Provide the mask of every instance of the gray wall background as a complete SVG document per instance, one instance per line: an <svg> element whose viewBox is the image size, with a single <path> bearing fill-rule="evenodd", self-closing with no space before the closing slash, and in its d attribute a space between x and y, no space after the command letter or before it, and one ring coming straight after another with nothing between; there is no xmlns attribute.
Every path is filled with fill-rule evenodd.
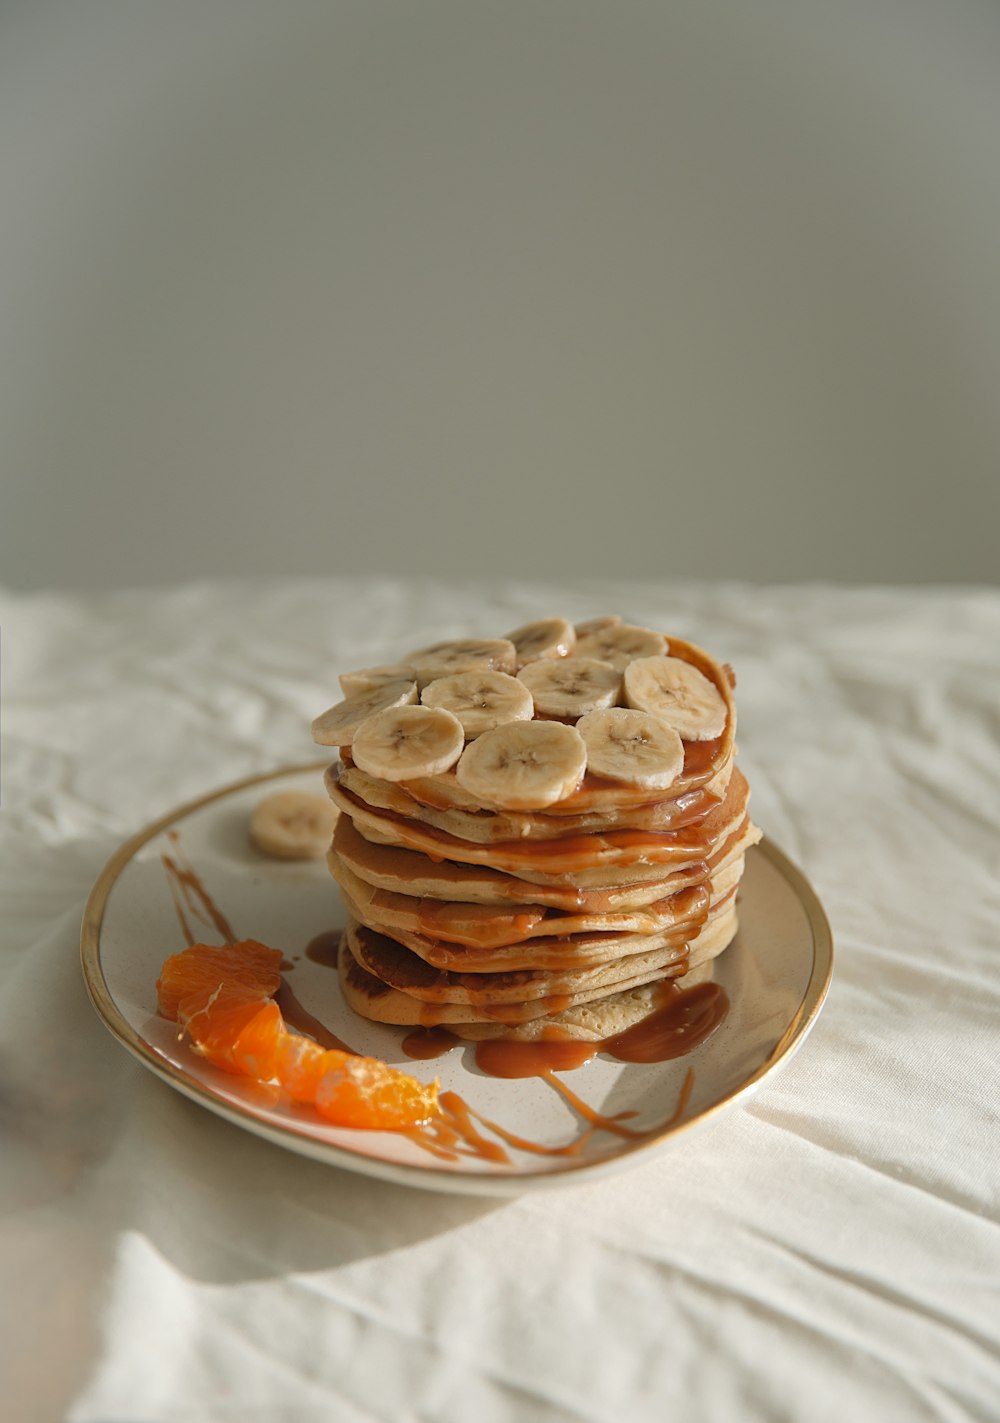
<svg viewBox="0 0 1000 1423"><path fill-rule="evenodd" d="M997 579L1000 506L1000 5L967 0L603 3L581 0L162 3L33 0L0 8L0 581L16 587L103 587L221 575L389 571L462 576L619 574L886 582Z"/></svg>

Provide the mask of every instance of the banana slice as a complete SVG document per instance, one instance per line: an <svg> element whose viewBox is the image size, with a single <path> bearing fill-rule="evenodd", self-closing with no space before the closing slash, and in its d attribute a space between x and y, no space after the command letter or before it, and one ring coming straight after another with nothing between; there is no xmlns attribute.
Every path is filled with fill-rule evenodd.
<svg viewBox="0 0 1000 1423"><path fill-rule="evenodd" d="M346 698L351 698L374 691L393 681L415 681L413 669L406 664L391 664L350 671L340 675L339 682Z"/></svg>
<svg viewBox="0 0 1000 1423"><path fill-rule="evenodd" d="M586 769L587 753L583 740L575 728L560 723L533 720L506 724L485 733L467 747L458 764L456 774L460 784L481 802L512 810L540 810L571 794L581 782Z"/></svg>
<svg viewBox="0 0 1000 1423"><path fill-rule="evenodd" d="M617 614L611 614L597 617L577 623L575 627L575 632L578 638L621 625L623 619Z"/></svg>
<svg viewBox="0 0 1000 1423"><path fill-rule="evenodd" d="M463 673L437 680L428 684L421 693L421 701L425 706L442 707L454 714L461 722L466 739L473 739L497 726L516 721L530 720L533 715L533 703L530 691L515 678L506 674L488 671Z"/></svg>
<svg viewBox="0 0 1000 1423"><path fill-rule="evenodd" d="M370 691L338 703L312 721L312 737L318 744L326 746L347 746L351 744L358 729L369 717L387 708L397 708L414 703L417 699L416 681L399 679L390 681Z"/></svg>
<svg viewBox="0 0 1000 1423"><path fill-rule="evenodd" d="M568 656L576 643L576 633L572 625L565 619L556 617L530 622L505 635L515 648L518 668L536 660Z"/></svg>
<svg viewBox="0 0 1000 1423"><path fill-rule="evenodd" d="M558 660L548 659L530 663L518 673L518 679L530 690L536 711L545 716L574 720L590 711L613 706L618 699L621 687L621 673L609 663L591 658L573 656Z"/></svg>
<svg viewBox="0 0 1000 1423"><path fill-rule="evenodd" d="M653 789L665 789L673 783L684 765L684 748L679 734L657 717L641 710L611 708L588 713L579 720L576 728L586 745L588 770L598 775L636 786Z"/></svg>
<svg viewBox="0 0 1000 1423"><path fill-rule="evenodd" d="M416 680L421 687L437 679L466 672L497 671L512 674L516 671L516 654L513 644L507 639L459 640L440 642L412 653L406 662L413 667Z"/></svg>
<svg viewBox="0 0 1000 1423"><path fill-rule="evenodd" d="M463 750L465 738L461 723L455 715L443 708L408 705L386 708L372 715L357 729L352 745L352 754L355 764L370 775L393 782L442 773L457 761Z"/></svg>
<svg viewBox="0 0 1000 1423"><path fill-rule="evenodd" d="M286 791L271 794L258 803L250 817L249 832L252 843L264 855L284 860L308 860L322 857L329 849L338 812L328 797L306 792Z"/></svg>
<svg viewBox="0 0 1000 1423"><path fill-rule="evenodd" d="M664 635L647 628L619 622L577 636L576 655L600 659L622 670L634 659L667 654L667 641Z"/></svg>
<svg viewBox="0 0 1000 1423"><path fill-rule="evenodd" d="M624 675L625 697L629 706L649 712L673 727L683 739L689 741L710 740L720 736L726 726L727 712L726 705L719 691L707 677L691 664L675 657L652 656L636 659L626 669Z"/></svg>

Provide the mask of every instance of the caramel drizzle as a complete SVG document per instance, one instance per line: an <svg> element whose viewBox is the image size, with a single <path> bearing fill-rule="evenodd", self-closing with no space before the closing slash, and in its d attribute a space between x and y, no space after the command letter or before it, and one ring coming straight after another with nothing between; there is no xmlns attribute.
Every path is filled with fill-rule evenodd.
<svg viewBox="0 0 1000 1423"><path fill-rule="evenodd" d="M237 936L228 921L207 890L197 873L182 853L178 831L168 830L167 836L174 850L174 857L162 851L160 857L166 873L168 884L182 932L189 947L197 942L185 913L185 907L195 920L200 920L203 925L214 928L228 945L237 942Z"/></svg>
<svg viewBox="0 0 1000 1423"><path fill-rule="evenodd" d="M541 1074L542 1078L566 1100L596 1130L603 1130L627 1139L640 1139L648 1134L648 1130L638 1131L622 1125L622 1119L634 1117L638 1113L632 1112L619 1113L612 1117L599 1113L588 1105L551 1071L547 1070Z"/></svg>
<svg viewBox="0 0 1000 1423"><path fill-rule="evenodd" d="M604 1131L635 1142L654 1138L676 1125L686 1110L694 1084L694 1071L688 1068L674 1111L669 1118L649 1128L638 1130L623 1126L623 1120L637 1115L633 1112L619 1113L612 1117L606 1116L593 1109L550 1072L542 1074L543 1079L559 1093L589 1124L583 1131L559 1146L548 1146L517 1135L471 1108L457 1093L445 1092L440 1097L441 1114L418 1127L408 1129L402 1134L435 1157L450 1161L463 1157L471 1157L504 1165L512 1165L510 1157L504 1148L484 1137L476 1128L475 1122L517 1150L542 1156L567 1158L577 1156L598 1132Z"/></svg>
<svg viewBox="0 0 1000 1423"><path fill-rule="evenodd" d="M361 1055L329 1030L322 1021L310 1013L302 1004L288 983L287 979L283 977L274 996L285 1022L295 1030L310 1037L322 1047L328 1050L333 1049L355 1057Z"/></svg>

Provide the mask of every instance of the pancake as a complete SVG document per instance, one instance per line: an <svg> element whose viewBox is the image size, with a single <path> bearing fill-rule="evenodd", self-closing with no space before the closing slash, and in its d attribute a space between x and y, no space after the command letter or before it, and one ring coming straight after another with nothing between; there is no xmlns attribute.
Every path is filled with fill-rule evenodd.
<svg viewBox="0 0 1000 1423"><path fill-rule="evenodd" d="M700 914L670 927L648 933L635 933L598 930L558 936L532 938L493 948L461 945L397 926L391 930L376 921L377 916L367 915L364 922L381 934L390 937L435 968L482 974L512 969L536 968L546 970L584 966L608 965L639 952L659 950L671 946L682 946L695 936L709 915L706 905ZM352 916L358 918L359 907L345 894L345 905Z"/></svg>
<svg viewBox="0 0 1000 1423"><path fill-rule="evenodd" d="M646 804L572 816L553 816L537 813L490 811L432 806L414 798L403 786L375 778L345 762L329 769L326 775L373 810L384 810L432 826L458 838L485 844L522 839L551 840L578 833L598 833L608 830L626 829L666 831L697 823L724 801L731 765L712 782L717 794L700 787L676 797L666 797Z"/></svg>
<svg viewBox="0 0 1000 1423"><path fill-rule="evenodd" d="M349 917L346 932L347 945L358 963L382 982L424 1002L477 1005L487 1011L505 1005L574 996L600 987L605 989L620 982L628 982L678 963L686 968L685 939L677 935L677 942L650 948L609 961L588 965L575 964L571 954L566 966L549 969L543 967L471 972L435 968L394 938L384 936Z"/></svg>
<svg viewBox="0 0 1000 1423"><path fill-rule="evenodd" d="M577 888L603 888L627 882L651 881L704 860L744 817L749 791L745 779L737 768L731 778L725 800L696 826L670 832L610 831L603 834L567 836L555 841L506 841L486 846L467 841L387 811L374 811L328 775L326 781L329 794L340 811L347 814L366 839L421 851L432 859L440 858L460 863L484 864L531 883L572 885Z"/></svg>
<svg viewBox="0 0 1000 1423"><path fill-rule="evenodd" d="M515 1025L526 1025L534 1020L559 1034L567 1012L672 976L687 982L692 970L705 966L728 946L737 931L736 909L731 909L713 928L691 944L690 949L664 968L655 968L614 985L610 993L607 985L581 989L575 993L494 1004L488 1012L465 1003L426 1001L389 984L369 972L356 958L346 935L342 939L338 963L341 987L346 1003L360 1015L373 1021L400 1026L446 1026L461 1036L472 1038L508 1035L506 1030ZM591 1034L595 1039L618 1029L611 1028ZM482 1030L486 1024L496 1029L491 1033Z"/></svg>
<svg viewBox="0 0 1000 1423"><path fill-rule="evenodd" d="M355 875L347 865L331 857L331 870L356 917L385 933L421 935L478 950L494 950L522 944L527 940L590 933L630 933L651 934L674 928L698 925L707 913L711 893L705 882L635 909L605 912L562 912L528 904L501 907L429 900L376 888Z"/></svg>
<svg viewBox="0 0 1000 1423"><path fill-rule="evenodd" d="M349 815L341 815L337 823L328 860L333 874L337 863L345 864L360 878L377 887L424 898L463 903L503 906L513 903L538 905L566 911L600 911L636 907L653 902L678 890L699 883L709 871L709 861L697 861L683 871L673 871L649 882L621 884L600 889L584 890L574 886L533 884L484 865L464 865L442 860L433 860L419 851L371 840L362 836Z"/></svg>

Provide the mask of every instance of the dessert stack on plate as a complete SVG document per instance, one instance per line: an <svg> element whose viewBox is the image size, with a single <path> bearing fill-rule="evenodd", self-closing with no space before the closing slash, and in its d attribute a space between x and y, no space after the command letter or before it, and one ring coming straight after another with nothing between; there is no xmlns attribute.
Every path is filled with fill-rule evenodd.
<svg viewBox="0 0 1000 1423"><path fill-rule="evenodd" d="M450 641L418 649L397 663L343 675L344 698L312 723L316 742L339 749L339 760L326 771L326 787L339 812L328 859L350 915L340 951L340 980L347 1003L367 1019L406 1026L445 1027L461 1038L576 1038L594 1041L619 1033L652 1011L664 980L694 982L736 935L736 894L747 848L761 837L747 815L748 785L734 762L735 709L732 671L689 642L609 616L574 626L562 617L544 618L494 639Z"/></svg>

